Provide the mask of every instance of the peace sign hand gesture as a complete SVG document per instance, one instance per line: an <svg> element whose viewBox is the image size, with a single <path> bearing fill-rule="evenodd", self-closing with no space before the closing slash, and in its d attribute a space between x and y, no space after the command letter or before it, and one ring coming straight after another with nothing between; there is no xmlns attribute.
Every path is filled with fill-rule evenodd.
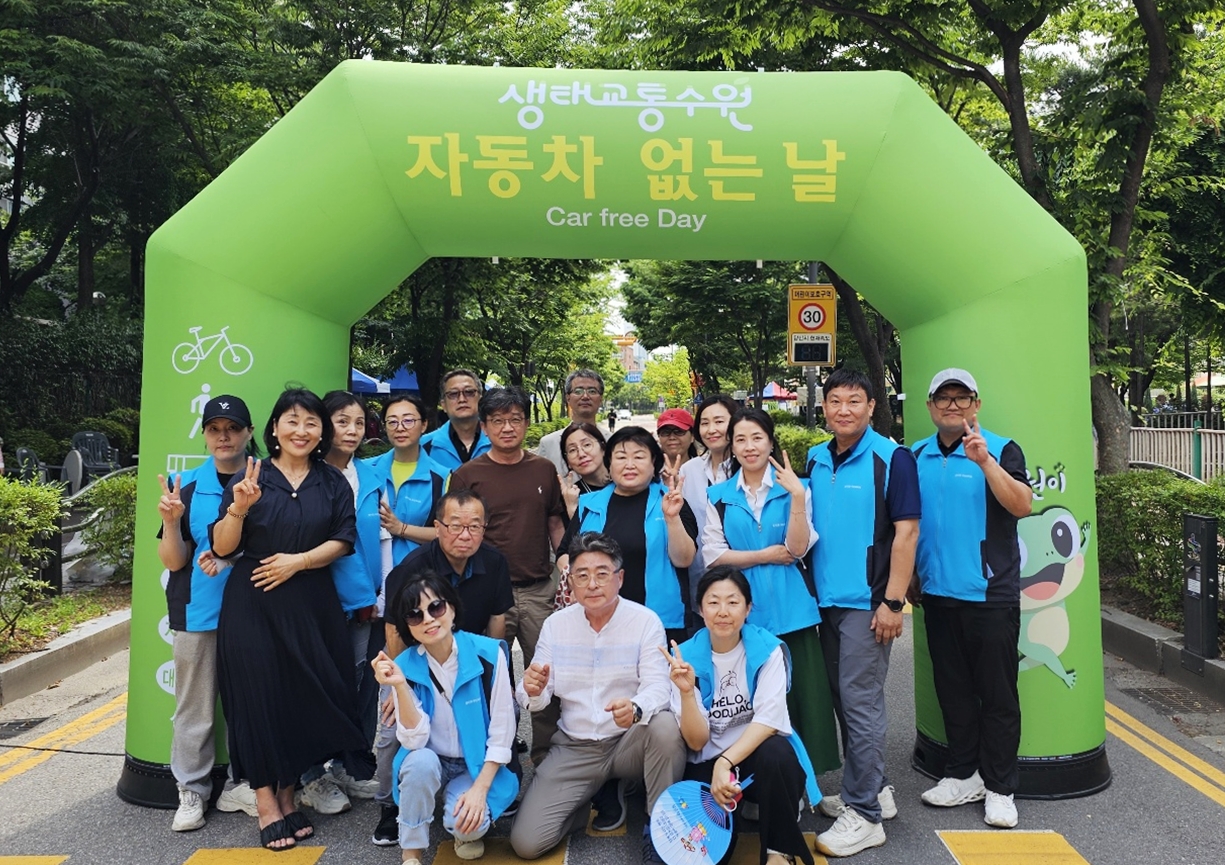
<svg viewBox="0 0 1225 865"><path fill-rule="evenodd" d="M963 419L965 434L963 440L963 446L966 457L981 467L985 465L991 458L987 446L976 417L972 427L969 421Z"/></svg>
<svg viewBox="0 0 1225 865"><path fill-rule="evenodd" d="M679 517L684 504L684 499L680 489L680 473L681 459L679 454L674 457L665 457L665 467L661 474L668 491L662 498L661 507L664 517L670 519Z"/></svg>
<svg viewBox="0 0 1225 865"><path fill-rule="evenodd" d="M677 642L671 640L672 654L663 646L657 647L669 664L670 670L669 674L671 680L679 692L683 695L691 694L696 686L696 677L694 669L691 664L686 663L683 658Z"/></svg>
<svg viewBox="0 0 1225 865"><path fill-rule="evenodd" d="M262 492L258 482L261 469L261 461L248 456L246 471L243 479L235 484L232 490L235 508L239 511L245 513L261 498Z"/></svg>
<svg viewBox="0 0 1225 865"><path fill-rule="evenodd" d="M788 453L784 448L782 452L783 460L781 464L772 456L768 459L775 470L775 482L793 496L802 496L804 491L802 481L792 469Z"/></svg>
<svg viewBox="0 0 1225 865"><path fill-rule="evenodd" d="M185 513L185 507L181 499L181 474L175 474L173 488L169 487L166 478L159 474L158 479L163 493L159 500L158 506L159 514L164 523L170 524L177 523Z"/></svg>

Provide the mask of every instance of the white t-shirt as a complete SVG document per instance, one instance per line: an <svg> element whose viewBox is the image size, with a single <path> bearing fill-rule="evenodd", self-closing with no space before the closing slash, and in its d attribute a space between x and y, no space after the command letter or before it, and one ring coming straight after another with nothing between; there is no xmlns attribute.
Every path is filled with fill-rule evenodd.
<svg viewBox="0 0 1225 865"><path fill-rule="evenodd" d="M707 719L710 731L710 739L700 752L689 754L689 762L699 763L713 759L737 741L747 725L754 722L771 727L784 736L789 736L792 731L786 704L786 670L781 646L775 648L759 672L755 690L750 695L744 644L740 641L730 652L722 653L712 652L715 691L710 711L706 711L701 698L697 702L698 708ZM672 711L679 720L681 713L680 692L673 687L671 702Z"/></svg>

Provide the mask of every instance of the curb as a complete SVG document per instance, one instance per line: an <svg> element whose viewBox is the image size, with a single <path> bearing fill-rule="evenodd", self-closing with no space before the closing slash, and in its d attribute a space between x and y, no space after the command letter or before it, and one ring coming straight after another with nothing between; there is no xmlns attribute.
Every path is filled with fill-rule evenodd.
<svg viewBox="0 0 1225 865"><path fill-rule="evenodd" d="M87 669L101 659L129 647L131 610L127 609L114 612L90 621L55 639L43 649L0 665L0 707L36 693L69 676Z"/></svg>
<svg viewBox="0 0 1225 865"><path fill-rule="evenodd" d="M1221 659L1208 659L1203 662L1204 674L1200 676L1182 667L1183 634L1118 610L1103 606L1101 615L1103 649L1144 670L1158 674L1205 697L1225 705L1225 662Z"/></svg>

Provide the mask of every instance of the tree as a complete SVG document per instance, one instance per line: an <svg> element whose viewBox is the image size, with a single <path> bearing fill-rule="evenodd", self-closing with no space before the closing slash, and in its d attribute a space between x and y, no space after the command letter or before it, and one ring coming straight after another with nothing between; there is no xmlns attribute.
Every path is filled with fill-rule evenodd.
<svg viewBox="0 0 1225 865"><path fill-rule="evenodd" d="M656 400L662 397L666 408L688 408L693 402L693 391L688 352L682 347L669 354L659 352L646 362L644 369L642 383L648 393Z"/></svg>

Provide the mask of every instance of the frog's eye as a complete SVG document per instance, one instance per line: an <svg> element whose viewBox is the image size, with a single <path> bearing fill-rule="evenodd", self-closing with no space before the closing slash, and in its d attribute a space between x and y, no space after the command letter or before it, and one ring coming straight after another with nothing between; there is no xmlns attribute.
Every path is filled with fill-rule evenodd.
<svg viewBox="0 0 1225 865"><path fill-rule="evenodd" d="M1028 557L1026 544L1022 538L1018 537L1018 544L1020 556L1020 571L1024 574Z"/></svg>
<svg viewBox="0 0 1225 865"><path fill-rule="evenodd" d="M1051 528L1051 540L1053 548L1062 559L1069 559L1079 551L1079 528L1070 515L1065 515L1056 519Z"/></svg>

